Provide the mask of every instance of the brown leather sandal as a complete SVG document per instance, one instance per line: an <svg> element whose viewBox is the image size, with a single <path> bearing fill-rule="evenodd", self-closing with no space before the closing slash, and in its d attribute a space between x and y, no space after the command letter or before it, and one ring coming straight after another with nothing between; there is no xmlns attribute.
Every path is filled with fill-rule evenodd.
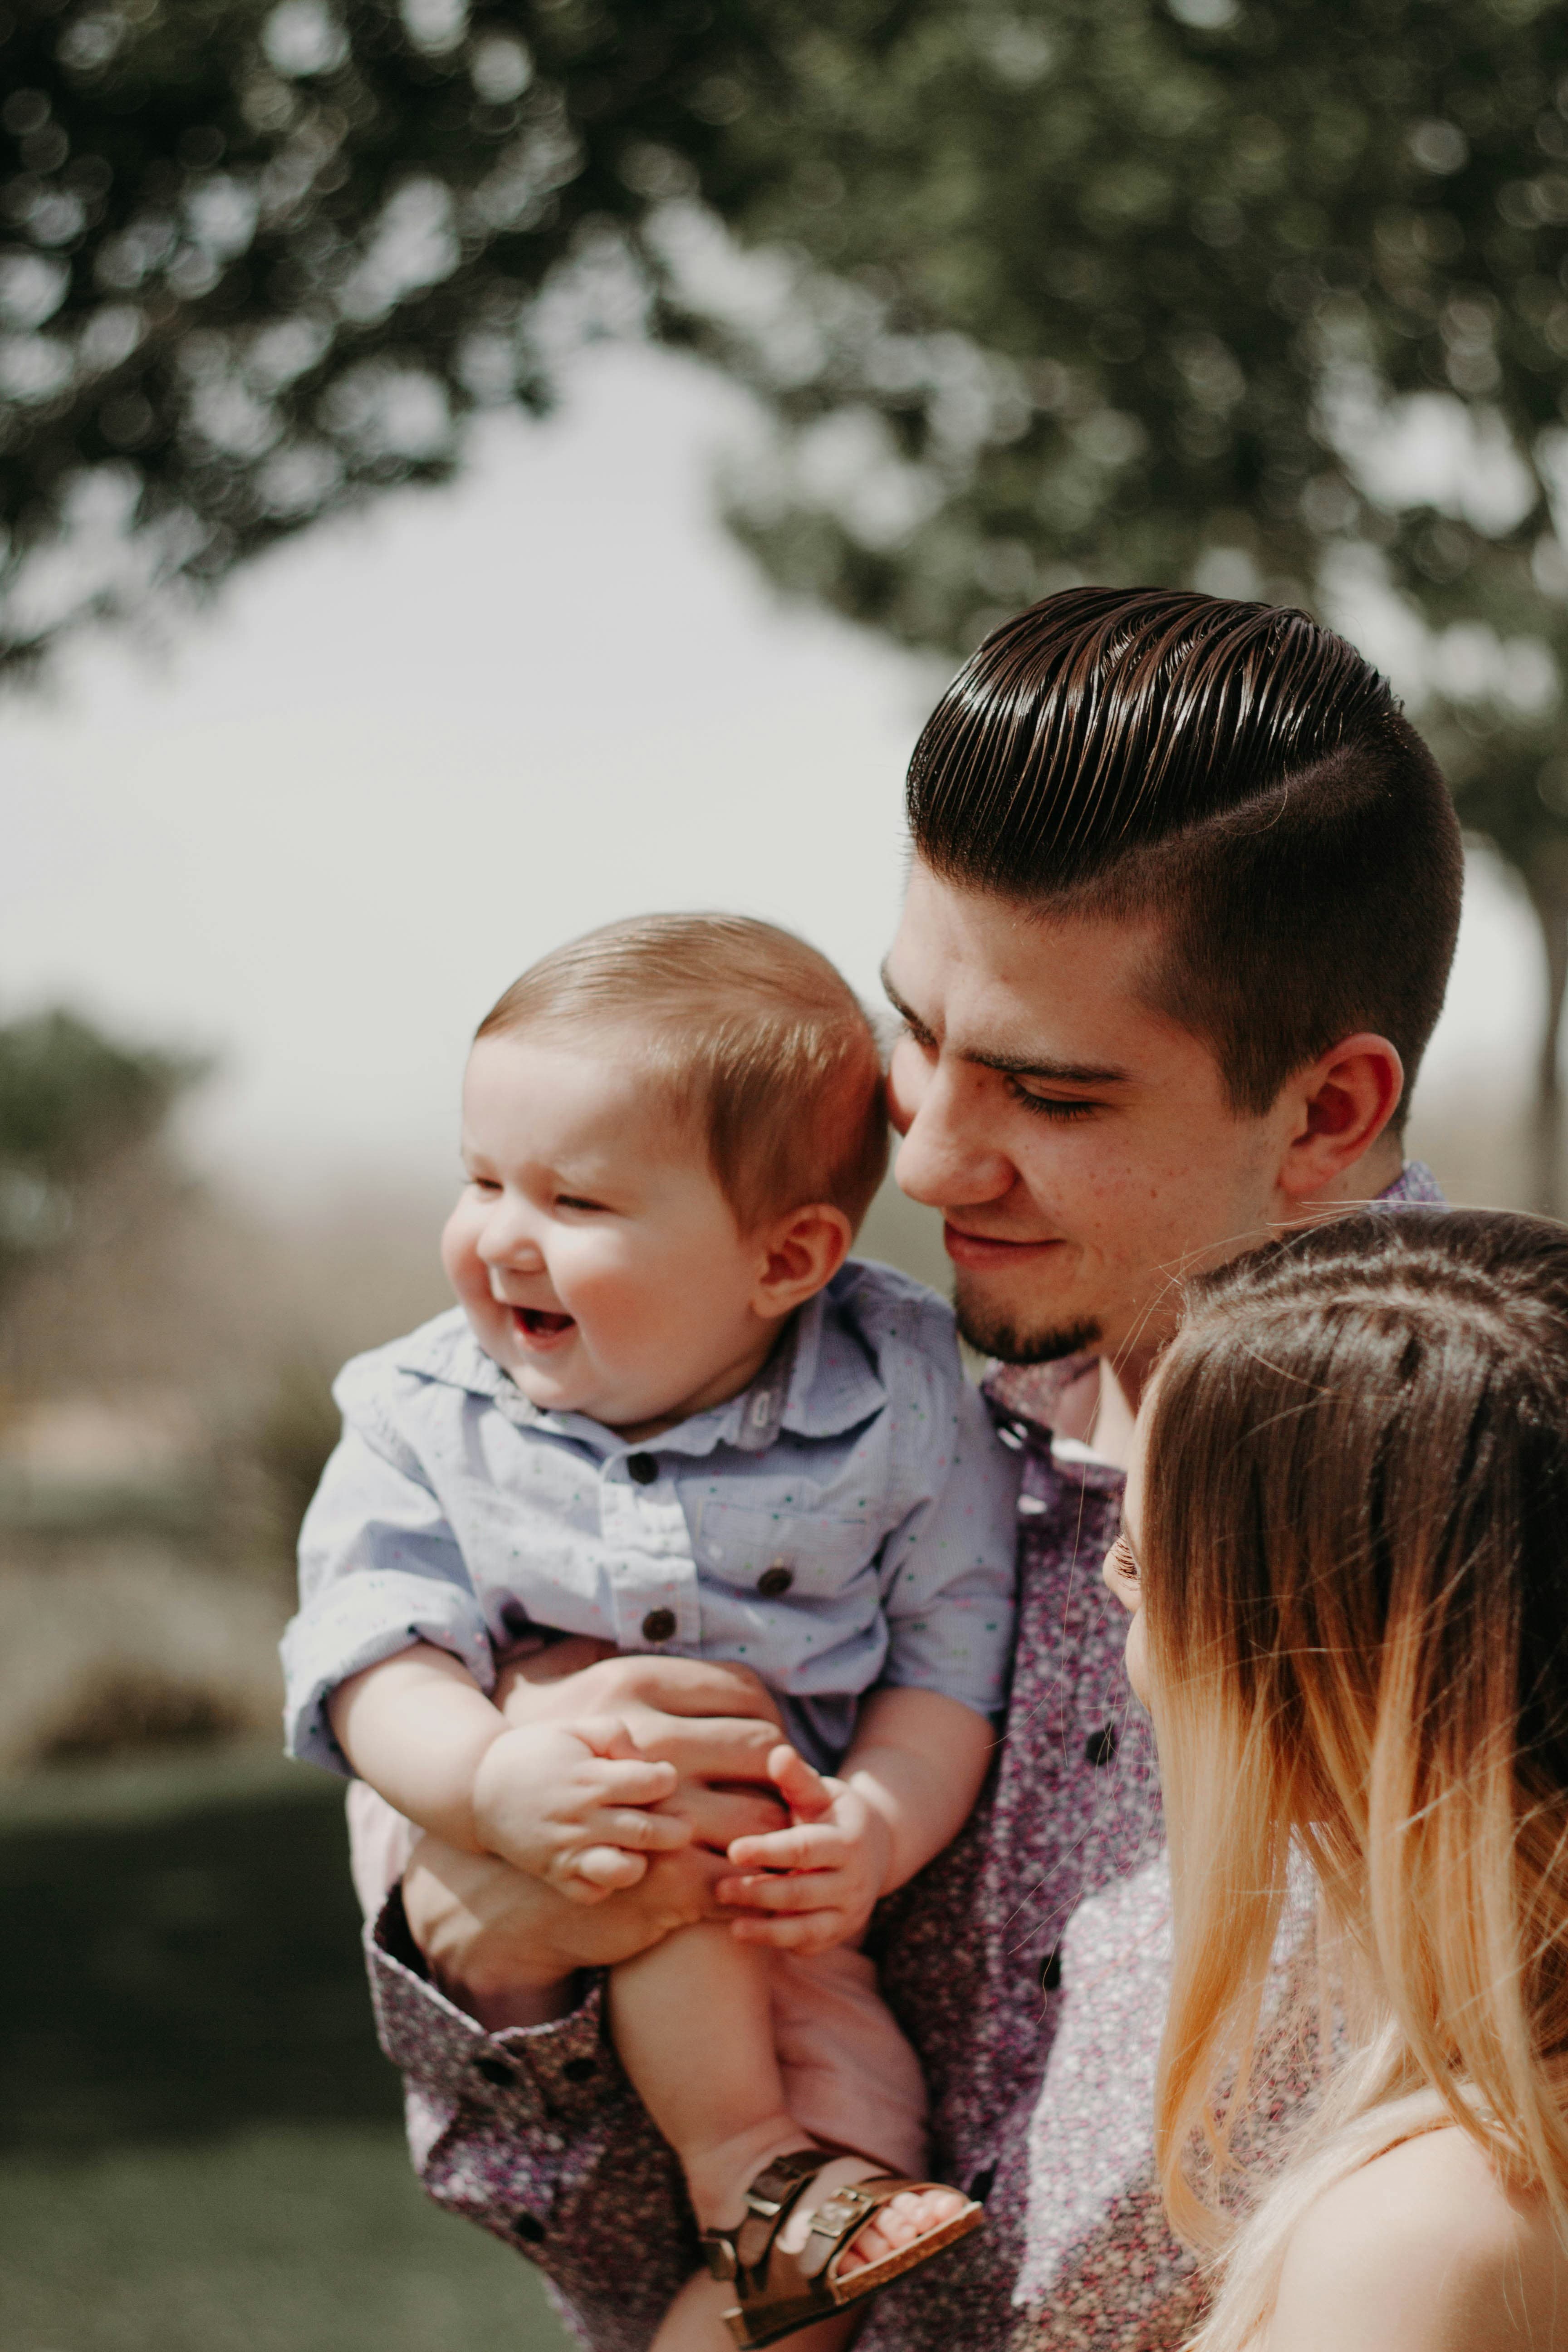
<svg viewBox="0 0 1568 2352"><path fill-rule="evenodd" d="M775 2241L789 2214L824 2168L848 2151L818 2147L791 2151L776 2158L752 2181L745 2195L746 2217L736 2231L714 2230L702 2233L701 2246L712 2276L734 2283L740 2302L722 2315L740 2347L753 2352L875 2293L983 2225L983 2208L970 2200L955 2216L895 2252L839 2276L837 2260L875 2214L897 2194L943 2185L891 2176L879 2176L837 2189L814 2212L805 2243L797 2253L779 2250Z"/></svg>

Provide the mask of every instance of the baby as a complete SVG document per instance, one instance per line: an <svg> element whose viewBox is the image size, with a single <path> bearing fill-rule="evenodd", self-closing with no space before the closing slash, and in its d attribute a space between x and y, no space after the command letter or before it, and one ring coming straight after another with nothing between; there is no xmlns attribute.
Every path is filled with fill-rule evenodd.
<svg viewBox="0 0 1568 2352"><path fill-rule="evenodd" d="M767 1768L791 1824L730 1847L729 1920L681 1928L609 1973L608 2012L620 2062L679 2160L735 2340L757 2347L823 2320L813 2347L844 2340L854 2304L980 2223L976 2204L921 2177L925 2126L920 2071L857 1948L874 1906L952 1839L981 1789L1010 1652L1016 1471L963 1373L950 1310L906 1276L846 1256L888 1159L880 1058L868 1018L829 963L782 929L734 918L658 917L611 926L546 957L504 994L478 1031L463 1089L464 1186L442 1244L460 1307L347 1367L336 1389L345 1429L301 1531L301 1607L284 1640L291 1751L358 1775L410 1822L593 1902L634 1883L690 1828L658 1807L676 1781L672 1765L643 1759L619 1720L529 1720L526 1686L497 1706L497 1659L524 1636L587 1635L622 1650L744 1663L775 1698L782 1735ZM691 2352L714 2341L714 2286L700 2273L666 2315L657 2352Z"/></svg>

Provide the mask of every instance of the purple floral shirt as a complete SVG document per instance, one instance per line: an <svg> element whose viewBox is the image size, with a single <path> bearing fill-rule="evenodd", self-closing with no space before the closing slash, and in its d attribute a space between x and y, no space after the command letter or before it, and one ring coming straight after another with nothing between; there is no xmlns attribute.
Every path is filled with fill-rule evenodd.
<svg viewBox="0 0 1568 2352"><path fill-rule="evenodd" d="M879 1911L872 1949L886 1996L923 2059L932 2099L934 2173L986 2199L987 2228L877 2300L857 2352L1175 2352L1202 2313L1193 2263L1169 2234L1155 2187L1151 2132L1154 2067L1168 1969L1169 1909L1152 1735L1122 1671L1126 1618L1100 1583L1101 1562L1119 1525L1122 1474L1057 1432L1093 1365L1082 1358L1046 1369L994 1371L985 1389L1005 1439L1021 1449L1018 1623L1005 1734L987 1790L955 1843ZM625 2079L605 2031L601 1985L557 2023L489 2035L426 1981L394 1895L366 1941L382 2046L405 2074L410 2147L426 2189L439 2204L473 2219L542 2266L569 2327L595 2352L644 2352L669 2299L698 2264L695 2236L676 2164ZM1382 1198L1391 1204L1442 1199L1427 1170L1414 1162ZM1276 2121L1288 2121L1306 2080L1285 2068L1273 2086Z"/></svg>

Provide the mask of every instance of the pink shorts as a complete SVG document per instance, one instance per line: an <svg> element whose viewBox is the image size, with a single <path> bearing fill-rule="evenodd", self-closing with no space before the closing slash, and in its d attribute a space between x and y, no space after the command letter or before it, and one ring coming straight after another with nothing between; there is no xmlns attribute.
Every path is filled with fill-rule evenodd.
<svg viewBox="0 0 1568 2352"><path fill-rule="evenodd" d="M879 1993L873 1964L860 1951L839 1946L815 1957L773 1954L773 2015L775 2047L791 2115L812 2137L858 2150L912 2178L923 2178L927 2158L926 2092L918 2060ZM367 1919L373 1919L407 1866L418 1832L365 1785L353 1781L346 1797L354 1889Z"/></svg>

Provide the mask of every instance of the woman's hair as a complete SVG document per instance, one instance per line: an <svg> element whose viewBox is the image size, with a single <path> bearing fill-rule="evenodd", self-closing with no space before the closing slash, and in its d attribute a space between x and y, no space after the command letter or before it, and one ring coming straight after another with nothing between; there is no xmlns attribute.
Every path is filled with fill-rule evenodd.
<svg viewBox="0 0 1568 2352"><path fill-rule="evenodd" d="M1270 2305L1289 2227L1321 2189L1411 2131L1451 2120L1484 2146L1506 2179L1541 2189L1568 2229L1568 1229L1517 1214L1410 1208L1352 1215L1242 1259L1196 1286L1152 1398L1141 1559L1152 1702L1168 1812L1174 1914L1174 1976L1157 2089L1156 2145L1166 2206L1179 2232L1211 2251L1226 2245L1235 2121L1241 2116L1292 1853L1310 1861L1351 1995L1353 2047L1281 2181L1233 2238L1205 2351L1243 2346Z"/></svg>
<svg viewBox="0 0 1568 2352"><path fill-rule="evenodd" d="M579 1037L594 1031L616 1031L705 1148L715 1177L743 1230L750 1231L779 1213L816 1202L837 1205L857 1229L887 1169L889 1144L879 1045L865 1010L831 962L797 936L762 920L721 914L657 914L612 923L553 950L514 982L480 1023L475 1040L540 1030Z"/></svg>

